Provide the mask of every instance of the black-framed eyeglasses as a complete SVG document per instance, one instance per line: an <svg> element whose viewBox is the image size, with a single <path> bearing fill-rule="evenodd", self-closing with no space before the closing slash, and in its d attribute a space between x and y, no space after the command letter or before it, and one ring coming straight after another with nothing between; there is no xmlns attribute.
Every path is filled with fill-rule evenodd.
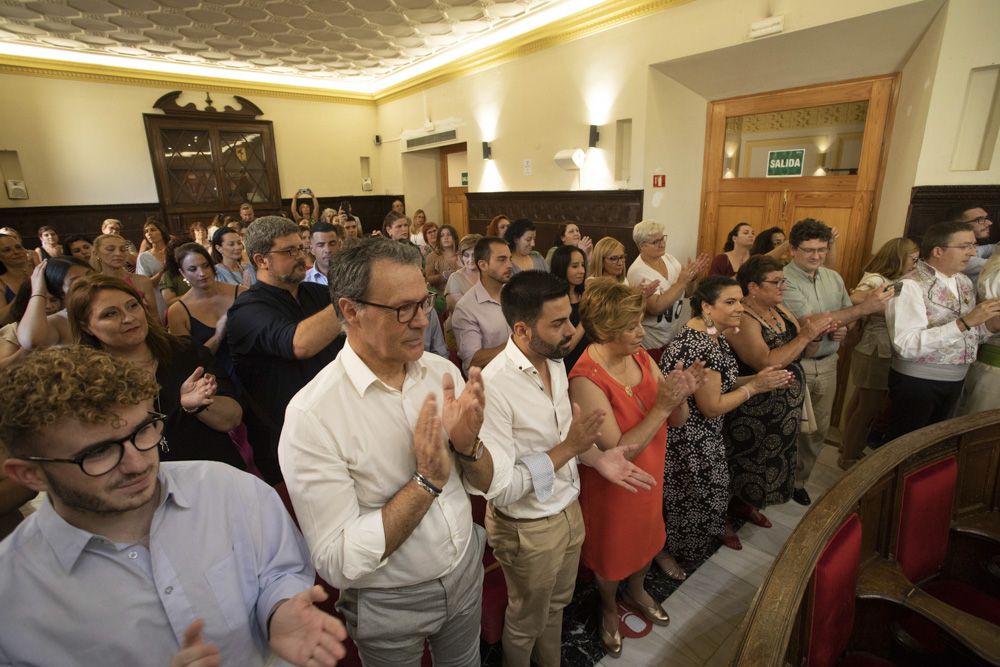
<svg viewBox="0 0 1000 667"><path fill-rule="evenodd" d="M782 287L787 283L787 279L783 278L778 279L770 280L762 280L761 283L773 284L777 287Z"/></svg>
<svg viewBox="0 0 1000 667"><path fill-rule="evenodd" d="M71 458L52 458L32 456L17 457L29 461L51 463L70 463L78 465L85 474L94 477L105 475L118 466L124 456L126 442L130 442L140 452L147 451L159 445L166 447L166 441L163 436L164 426L167 416L158 412L148 411L149 418L130 434L118 440L107 441L93 445Z"/></svg>
<svg viewBox="0 0 1000 667"><path fill-rule="evenodd" d="M351 299L355 302L388 310L395 311L398 323L404 324L409 323L416 315L419 310L426 314L430 311L434 301L434 294L428 293L426 297L420 301L409 303L396 307L386 305L357 299Z"/></svg>
<svg viewBox="0 0 1000 667"><path fill-rule="evenodd" d="M270 250L265 254L282 254L292 259L294 259L304 255L308 251L304 245L300 245L298 246L293 246L288 248L275 250Z"/></svg>
<svg viewBox="0 0 1000 667"><path fill-rule="evenodd" d="M990 217L987 215L983 215L964 221L968 224L973 224L986 222Z"/></svg>

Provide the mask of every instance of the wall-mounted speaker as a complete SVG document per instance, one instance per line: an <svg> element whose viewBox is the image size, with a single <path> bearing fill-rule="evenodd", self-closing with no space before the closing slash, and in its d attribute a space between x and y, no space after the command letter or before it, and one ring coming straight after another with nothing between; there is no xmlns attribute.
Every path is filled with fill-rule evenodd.
<svg viewBox="0 0 1000 667"><path fill-rule="evenodd" d="M5 182L7 197L12 200L24 200L29 198L25 183L23 180L8 179Z"/></svg>
<svg viewBox="0 0 1000 667"><path fill-rule="evenodd" d="M375 135L374 140L374 142L376 146L380 146L381 144L381 139L380 135Z"/></svg>

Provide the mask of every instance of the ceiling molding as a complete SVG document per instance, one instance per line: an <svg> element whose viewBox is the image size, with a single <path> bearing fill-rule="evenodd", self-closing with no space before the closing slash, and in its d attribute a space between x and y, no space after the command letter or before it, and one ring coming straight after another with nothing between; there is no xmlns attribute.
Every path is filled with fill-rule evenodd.
<svg viewBox="0 0 1000 667"><path fill-rule="evenodd" d="M378 91L373 96L378 103L389 102L437 85L553 47L572 42L673 7L688 3L693 0L612 0L548 25L412 78L395 86Z"/></svg>
<svg viewBox="0 0 1000 667"><path fill-rule="evenodd" d="M94 82L143 87L197 89L209 88L215 92L291 99L305 101L311 101L374 106L374 96L276 84L262 83L248 84L232 79L203 77L142 71L137 70L59 61L53 61L6 55L0 55L0 73Z"/></svg>
<svg viewBox="0 0 1000 667"><path fill-rule="evenodd" d="M217 92L346 104L373 105L390 102L429 88L556 46L575 41L670 8L688 3L693 0L611 0L502 43L477 52L372 94L357 93L305 86L243 81L239 79L147 71L136 68L116 67L0 54L0 73L159 88L210 89Z"/></svg>

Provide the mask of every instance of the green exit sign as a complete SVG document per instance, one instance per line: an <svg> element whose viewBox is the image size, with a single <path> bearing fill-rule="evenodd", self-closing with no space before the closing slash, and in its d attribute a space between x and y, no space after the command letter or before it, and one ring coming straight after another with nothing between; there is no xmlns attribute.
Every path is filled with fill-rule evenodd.
<svg viewBox="0 0 1000 667"><path fill-rule="evenodd" d="M800 177L803 173L803 169L805 153L805 149L794 149L790 150L768 151L766 177Z"/></svg>

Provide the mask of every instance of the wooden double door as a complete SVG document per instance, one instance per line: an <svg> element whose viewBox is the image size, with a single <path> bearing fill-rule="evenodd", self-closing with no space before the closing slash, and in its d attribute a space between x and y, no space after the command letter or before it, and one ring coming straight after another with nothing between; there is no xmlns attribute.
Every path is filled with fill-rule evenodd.
<svg viewBox="0 0 1000 667"><path fill-rule="evenodd" d="M709 104L701 220L699 232L699 251L713 256L721 252L729 231L740 222L747 222L758 232L774 226L788 232L797 220L813 217L840 231L834 267L850 286L857 280L871 253L875 216L897 76L888 76L769 93L713 102ZM759 177L746 167L754 142L763 148L808 145L813 151L801 177ZM830 162L824 155L839 148L845 136L853 142L853 154L847 159L850 169L837 162L827 171L820 167ZM848 132L822 124L839 113L855 113L855 132ZM751 142L735 132L741 118L752 118L761 139ZM790 119L791 130L765 124L780 116ZM827 142L821 154L811 145L812 141Z"/></svg>

